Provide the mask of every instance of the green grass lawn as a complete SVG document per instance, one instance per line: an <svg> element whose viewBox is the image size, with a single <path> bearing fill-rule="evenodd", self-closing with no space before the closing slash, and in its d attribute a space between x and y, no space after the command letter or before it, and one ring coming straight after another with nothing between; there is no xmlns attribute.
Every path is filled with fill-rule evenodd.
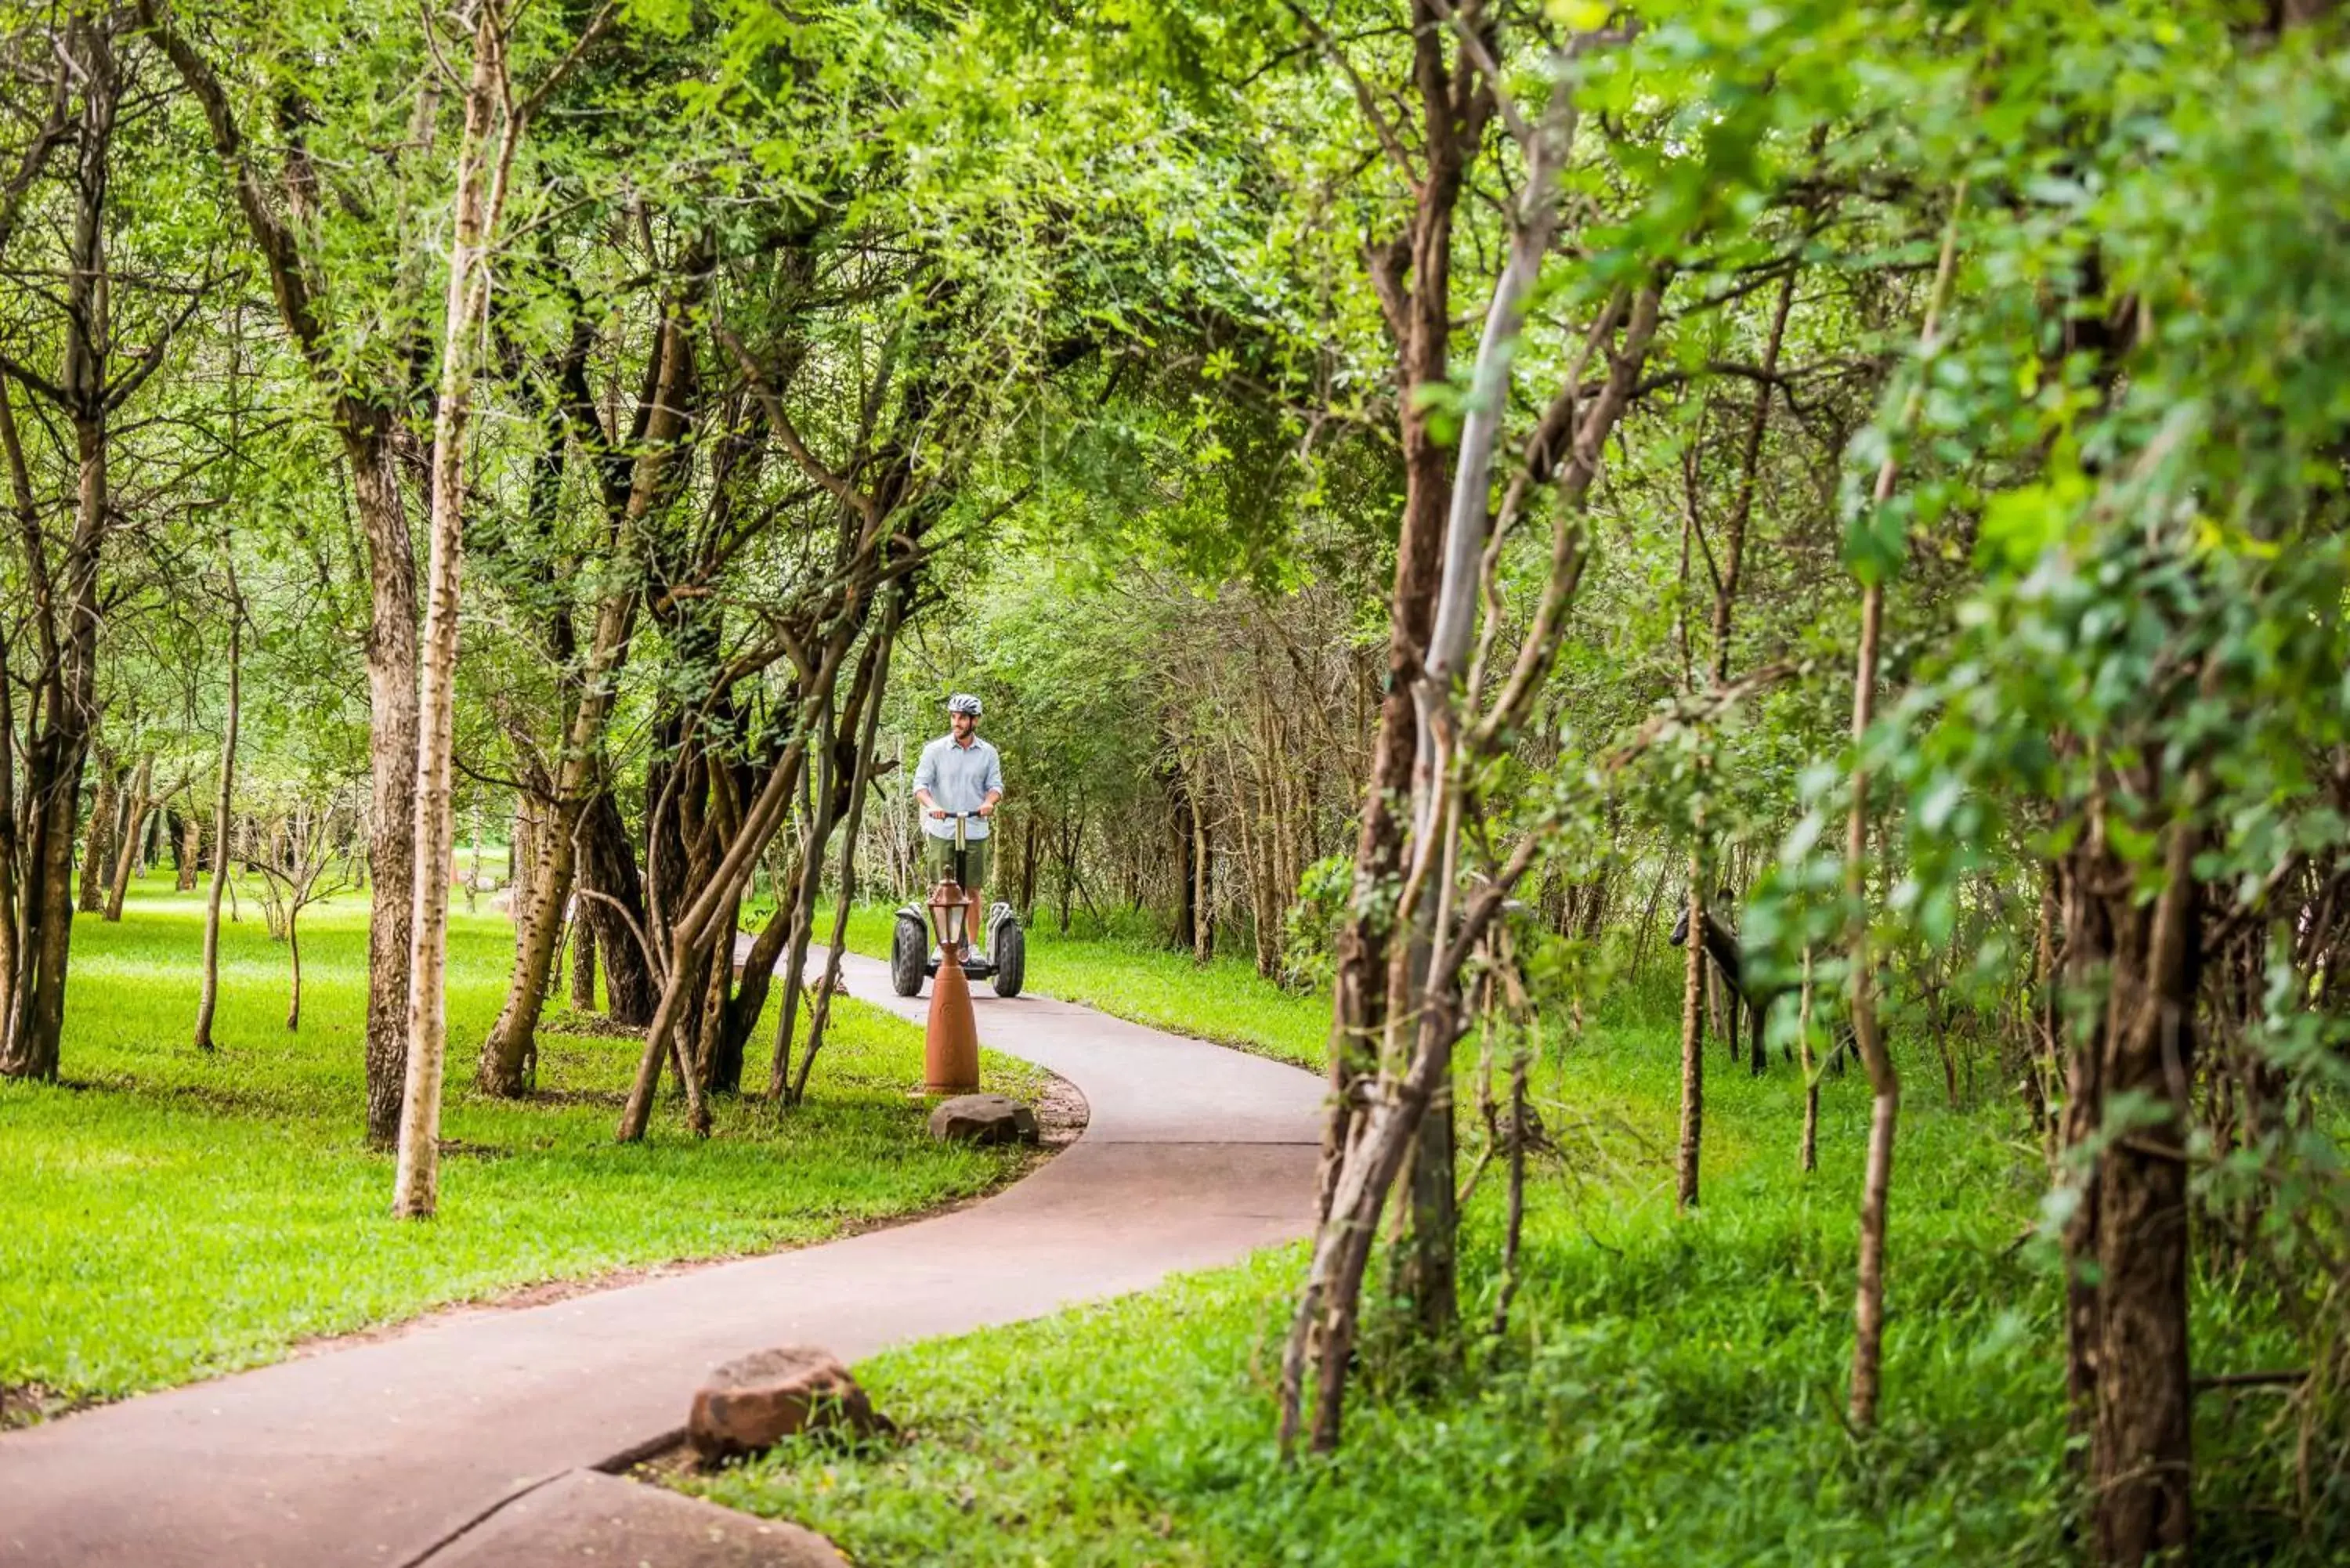
<svg viewBox="0 0 2350 1568"><path fill-rule="evenodd" d="M1274 1459L1272 1382L1303 1252L1293 1246L1118 1303L882 1355L858 1367L880 1407L910 1428L907 1441L849 1453L807 1442L686 1486L726 1503L809 1523L868 1564L1614 1564L2044 1563L2070 1559L2058 1288L2044 1249L2022 1243L2045 1182L2012 1106L1943 1109L1929 1063L1911 1063L1893 1207L1885 1404L1880 1431L1864 1438L1845 1426L1857 1191L1868 1107L1858 1075L1826 1083L1818 1173L1795 1171L1801 1089L1784 1067L1761 1081L1717 1064L1710 1075L1704 1204L1685 1220L1671 1213L1669 1154L1677 1109L1677 1033L1628 991L1537 1071L1537 1095L1564 1158L1540 1166L1530 1200L1524 1278L1507 1334L1470 1337L1464 1371L1410 1385L1374 1371L1357 1383L1343 1452L1284 1470ZM1042 937L1030 964L1040 991L1104 997L1117 1011L1224 1038L1242 1031L1272 1054L1317 1060L1321 1007L1235 972L1191 977L1181 957ZM2202 1563L2336 1563L2350 1550L2345 1510L2304 1540L2276 1508L2291 1499L2292 1427L2272 1425L2273 1400L2207 1398L2198 1429ZM2262 1302L2203 1291L2197 1326L2199 1366L2215 1371L2281 1365ZM1490 1319L1497 1269L1500 1183L1488 1179L1469 1210L1462 1265L1471 1322Z"/></svg>
<svg viewBox="0 0 2350 1568"><path fill-rule="evenodd" d="M270 1360L304 1337L356 1330L519 1285L680 1259L712 1258L805 1242L987 1190L1024 1167L1025 1154L935 1145L924 1136L919 1029L853 1000L840 1003L806 1106L781 1118L764 1102L720 1102L715 1137L693 1140L665 1097L643 1145L617 1146L610 1136L641 1044L630 1038L543 1032L538 1095L525 1103L484 1100L470 1090L473 1053L497 1012L511 960L512 929L501 915L453 916L448 989L451 1054L440 1218L426 1224L389 1220L393 1161L363 1147L361 1118L365 908L355 897L304 916L305 1023L286 1031L286 949L267 937L250 895L240 923L224 925L219 1051L202 1056L189 1044L198 984L202 902L157 875L134 888L120 926L86 914L76 928L61 1085L0 1085L0 1389L15 1390L9 1409L117 1396ZM1042 1082L1035 1069L991 1054L982 1064L988 1087L1032 1095ZM765 1043L754 1043L752 1076L764 1078Z"/></svg>

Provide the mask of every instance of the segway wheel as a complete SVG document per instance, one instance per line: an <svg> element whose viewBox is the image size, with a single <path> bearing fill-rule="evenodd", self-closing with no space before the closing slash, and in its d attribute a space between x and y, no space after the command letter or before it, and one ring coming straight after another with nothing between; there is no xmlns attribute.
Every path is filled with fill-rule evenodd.
<svg viewBox="0 0 2350 1568"><path fill-rule="evenodd" d="M890 961L890 972L893 990L900 997L910 998L919 994L926 973L928 933L920 919L902 911L895 919Z"/></svg>
<svg viewBox="0 0 2350 1568"><path fill-rule="evenodd" d="M998 997L1010 998L1019 995L1024 978L1024 933L1016 921L1004 921L993 934L993 958L996 967L990 981Z"/></svg>

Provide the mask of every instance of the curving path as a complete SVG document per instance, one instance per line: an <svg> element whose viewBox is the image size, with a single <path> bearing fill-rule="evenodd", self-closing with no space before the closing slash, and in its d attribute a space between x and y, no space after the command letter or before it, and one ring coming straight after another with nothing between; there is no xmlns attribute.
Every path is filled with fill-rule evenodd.
<svg viewBox="0 0 2350 1568"><path fill-rule="evenodd" d="M1033 1175L985 1203L893 1229L530 1308L454 1314L394 1337L105 1407L0 1438L0 1563L267 1568L612 1560L616 1547L665 1564L823 1561L813 1541L719 1542L741 1518L584 1472L617 1468L676 1434L699 1378L715 1363L770 1344L813 1341L853 1360L892 1344L1036 1316L1071 1303L1148 1287L1170 1272L1219 1264L1307 1230L1323 1087L1315 1075L1036 996L1003 1002L978 989L983 1043L1044 1065L1078 1086L1091 1111L1084 1137ZM927 1003L892 997L879 962L851 957L843 967L848 991L920 1022ZM705 1546L671 1555L647 1534L671 1526ZM567 1509L577 1517L525 1525L525 1515ZM623 1521L637 1497L648 1517Z"/></svg>

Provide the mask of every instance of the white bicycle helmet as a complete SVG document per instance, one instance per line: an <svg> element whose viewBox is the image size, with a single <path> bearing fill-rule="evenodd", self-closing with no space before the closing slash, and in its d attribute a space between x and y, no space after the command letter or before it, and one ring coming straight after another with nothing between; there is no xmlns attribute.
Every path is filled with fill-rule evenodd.
<svg viewBox="0 0 2350 1568"><path fill-rule="evenodd" d="M959 693L951 697L947 704L947 710L951 714L968 714L975 718L981 716L983 710L981 701L977 697L968 694Z"/></svg>

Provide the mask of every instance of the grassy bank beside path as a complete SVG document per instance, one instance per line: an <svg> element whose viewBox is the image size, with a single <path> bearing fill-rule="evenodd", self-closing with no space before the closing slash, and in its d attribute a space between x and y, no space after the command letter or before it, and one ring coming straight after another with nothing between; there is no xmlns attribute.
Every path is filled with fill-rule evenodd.
<svg viewBox="0 0 2350 1568"><path fill-rule="evenodd" d="M1027 930L1027 990L1089 1006L1123 1018L1322 1070L1331 1021L1327 996L1288 992L1262 980L1246 959L1222 956L1203 969L1187 955L1142 937L1062 936L1041 921ZM852 912L847 944L850 950L887 960L895 908L864 904ZM817 921L818 934L829 938L831 915L827 910Z"/></svg>
<svg viewBox="0 0 2350 1568"><path fill-rule="evenodd" d="M2045 1249L2023 1239L2046 1182L2016 1107L1994 1097L1958 1112L1939 1106L1933 1064L1910 1061L1893 1196L1883 1425L1863 1437L1843 1420L1866 1090L1858 1074L1825 1083L1819 1171L1794 1169L1802 1089L1784 1066L1761 1080L1715 1063L1708 1082L1703 1206L1685 1218L1672 1214L1670 1156L1678 1111L1678 1035L1618 992L1534 1071L1535 1098L1560 1154L1533 1168L1523 1281L1506 1334L1471 1331L1454 1369L1399 1366L1371 1348L1339 1456L1282 1469L1273 1449L1274 1376L1304 1250L1290 1246L1115 1303L878 1355L858 1371L908 1439L853 1452L807 1443L684 1485L730 1505L799 1521L833 1536L866 1568L1028 1565L1586 1565L2039 1564L2070 1559L2058 1278ZM1317 1065L1326 1000L1288 996L1236 967L1196 973L1183 956L1037 932L1029 964L1036 989ZM2274 1504L2292 1487L2292 1434L2253 1399L2210 1397L2198 1407L2199 1563L2320 1564L2350 1560L2350 1523L2303 1539ZM2258 1368L2287 1354L2260 1299L2203 1292L2197 1302L2198 1366ZM1501 1181L1489 1175L1466 1211L1462 1266L1467 1322L1485 1325L1495 1306ZM859 915L857 945L887 941L887 921ZM1482 1137L1464 1104L1461 1133L1471 1158Z"/></svg>
<svg viewBox="0 0 2350 1568"><path fill-rule="evenodd" d="M513 929L502 915L452 915L448 993L451 1053L441 1216L427 1224L390 1220L392 1159L365 1148L361 1128L366 907L352 897L304 916L305 1020L298 1034L285 1030L286 947L269 940L249 894L243 922L224 925L219 1051L201 1056L189 1044L198 980L202 904L158 877L138 884L120 926L86 914L77 921L59 1086L0 1083L0 1386L10 1419L276 1359L302 1338L356 1330L515 1287L679 1260L713 1258L811 1241L985 1191L1018 1172L1024 1154L935 1145L923 1135L920 1030L862 1003L839 1007L806 1106L780 1118L765 1102L720 1100L714 1137L692 1140L666 1096L641 1146L616 1146L611 1132L642 1045L632 1037L544 1030L536 1094L521 1103L487 1100L471 1091L473 1053L496 1014L512 959ZM988 1087L1032 1095L1042 1081L1033 1068L991 1054L983 1065ZM752 1053L757 1076L772 1039L772 1006Z"/></svg>

